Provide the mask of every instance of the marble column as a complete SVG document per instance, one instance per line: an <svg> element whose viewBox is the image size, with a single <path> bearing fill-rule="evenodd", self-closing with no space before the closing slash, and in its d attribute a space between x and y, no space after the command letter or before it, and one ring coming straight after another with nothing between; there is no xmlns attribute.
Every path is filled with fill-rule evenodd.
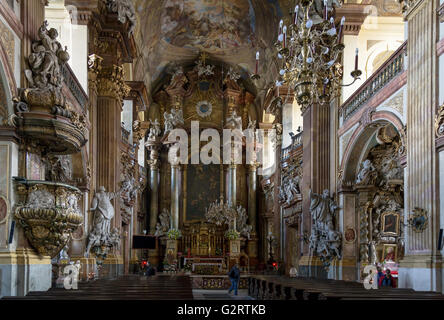
<svg viewBox="0 0 444 320"><path fill-rule="evenodd" d="M412 288L416 290L442 290L442 282L441 255L437 248L439 229L439 199L436 194L439 187L438 174L438 157L435 146L434 120L438 104L436 100L437 82L437 67L436 46L438 22L436 12L438 1L430 0L419 0L411 3L405 14L408 25L407 29L408 33L407 53L408 61L407 74L408 78L407 85L408 98L407 103L407 178L407 191L405 196L408 200L405 215L410 216L415 208L425 210L428 218L428 226L423 232L417 232L411 227L406 228L405 254L404 259L400 262L399 275L399 286Z"/></svg>
<svg viewBox="0 0 444 320"><path fill-rule="evenodd" d="M248 187L248 222L252 227L250 238L248 242L248 253L250 260L250 265L254 265L257 263L258 251L257 223L257 170L258 164L254 164L249 166Z"/></svg>
<svg viewBox="0 0 444 320"><path fill-rule="evenodd" d="M257 165L250 165L249 167L248 186L248 219L249 223L252 227L252 232L256 233L257 223L257 208L256 204L257 200Z"/></svg>
<svg viewBox="0 0 444 320"><path fill-rule="evenodd" d="M120 176L120 162L121 154L120 150L121 132L121 115L123 99L130 91L129 87L125 84L123 67L113 64L102 67L98 76L97 118L98 144L97 143L98 161L98 165L97 186L104 186L107 192L116 192L119 190ZM113 226L120 229L121 224L119 196L113 199L113 204L115 211Z"/></svg>
<svg viewBox="0 0 444 320"><path fill-rule="evenodd" d="M147 148L150 152L150 158L147 162L149 166L149 176L150 198L150 207L149 226L150 234L154 235L156 230L156 226L158 219L159 209L158 205L159 197L159 182L160 178L159 161L159 145L155 142L151 144L149 140L147 143Z"/></svg>
<svg viewBox="0 0 444 320"><path fill-rule="evenodd" d="M172 163L171 166L171 211L171 228L174 229L179 230L179 209L180 201L179 203L180 197L180 165L177 163Z"/></svg>
<svg viewBox="0 0 444 320"><path fill-rule="evenodd" d="M321 194L326 189L330 188L330 127L330 111L329 106L321 105L312 105L302 111L303 119L303 134L302 138L303 144L303 167L302 190L302 232L310 235L312 219L310 211L310 201L309 190L315 193ZM309 244L303 243L303 255L300 260L300 268L304 272L309 271L312 276L323 277L327 276L323 270L322 264L317 257L309 257Z"/></svg>
<svg viewBox="0 0 444 320"><path fill-rule="evenodd" d="M228 167L228 179L227 184L228 198L227 200L234 206L236 206L236 199L237 201L236 194L237 189L236 186L236 181L237 165L235 164L230 164Z"/></svg>

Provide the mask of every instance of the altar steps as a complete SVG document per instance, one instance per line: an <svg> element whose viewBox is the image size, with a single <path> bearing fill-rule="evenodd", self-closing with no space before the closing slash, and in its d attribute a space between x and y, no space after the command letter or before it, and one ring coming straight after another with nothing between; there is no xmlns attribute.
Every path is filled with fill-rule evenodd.
<svg viewBox="0 0 444 320"><path fill-rule="evenodd" d="M79 283L78 290L67 290L63 288L53 288L44 292L30 292L26 297L4 297L5 300L192 300L193 298L191 279L187 276L155 275L157 276L148 277L133 275L125 275L113 280L108 280L102 279L85 283Z"/></svg>

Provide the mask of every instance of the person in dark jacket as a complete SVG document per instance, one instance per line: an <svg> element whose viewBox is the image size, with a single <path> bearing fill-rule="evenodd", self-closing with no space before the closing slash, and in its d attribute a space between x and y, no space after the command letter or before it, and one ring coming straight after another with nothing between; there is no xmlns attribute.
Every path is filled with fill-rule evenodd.
<svg viewBox="0 0 444 320"><path fill-rule="evenodd" d="M385 276L382 280L381 285L383 287L395 287L394 284L394 280L389 269L387 269L386 272Z"/></svg>
<svg viewBox="0 0 444 320"><path fill-rule="evenodd" d="M155 269L151 266L150 262L147 262L146 273L147 276L154 276L155 274Z"/></svg>
<svg viewBox="0 0 444 320"><path fill-rule="evenodd" d="M232 268L228 274L231 284L228 293L231 293L234 289L234 294L237 295L238 295L238 286L240 278L240 272L237 262Z"/></svg>

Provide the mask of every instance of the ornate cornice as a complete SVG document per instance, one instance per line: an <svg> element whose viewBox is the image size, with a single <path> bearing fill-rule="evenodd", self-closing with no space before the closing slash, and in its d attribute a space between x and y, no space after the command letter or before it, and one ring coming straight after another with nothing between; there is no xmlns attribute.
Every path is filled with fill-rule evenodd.
<svg viewBox="0 0 444 320"><path fill-rule="evenodd" d="M365 4L357 4L347 3L341 7L336 9L336 15L337 19L336 23L339 24L341 17L345 16L345 22L343 32L344 35L358 35L360 31L362 25L369 12L366 12L365 9L368 6Z"/></svg>
<svg viewBox="0 0 444 320"><path fill-rule="evenodd" d="M130 91L130 87L126 83L124 79L124 71L122 66L112 65L110 66L102 67L98 75L98 83L97 87L99 96L105 96L112 97L122 102L124 97L128 96Z"/></svg>

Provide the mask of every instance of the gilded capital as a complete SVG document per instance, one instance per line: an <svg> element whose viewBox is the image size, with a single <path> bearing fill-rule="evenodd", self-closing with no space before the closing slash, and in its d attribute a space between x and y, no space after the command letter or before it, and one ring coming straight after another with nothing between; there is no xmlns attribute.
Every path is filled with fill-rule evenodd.
<svg viewBox="0 0 444 320"><path fill-rule="evenodd" d="M124 71L122 66L112 65L110 66L102 67L98 75L98 96L106 96L114 98L120 102L128 95L130 91L130 87L125 83L124 75Z"/></svg>

